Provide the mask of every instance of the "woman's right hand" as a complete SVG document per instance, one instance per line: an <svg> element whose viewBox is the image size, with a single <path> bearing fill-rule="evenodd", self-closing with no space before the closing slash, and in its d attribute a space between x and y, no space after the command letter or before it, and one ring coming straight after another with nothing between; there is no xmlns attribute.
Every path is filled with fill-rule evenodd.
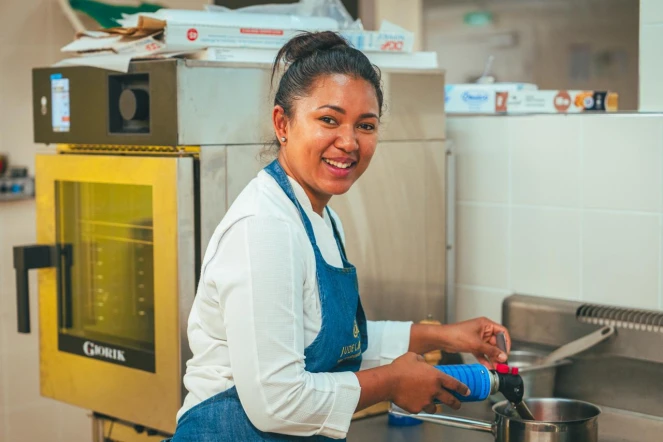
<svg viewBox="0 0 663 442"><path fill-rule="evenodd" d="M390 400L401 408L411 413L418 413L422 411L433 414L436 410L434 399L456 410L460 408L461 404L449 391L454 391L464 396L470 393L468 387L462 383L425 362L423 356L410 352L394 360L390 365L392 382Z"/></svg>

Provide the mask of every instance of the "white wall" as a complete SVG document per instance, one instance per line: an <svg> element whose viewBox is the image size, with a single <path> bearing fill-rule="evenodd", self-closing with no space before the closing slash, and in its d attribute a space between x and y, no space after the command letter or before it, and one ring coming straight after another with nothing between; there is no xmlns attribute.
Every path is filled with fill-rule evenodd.
<svg viewBox="0 0 663 442"><path fill-rule="evenodd" d="M661 254L663 227L663 114L568 115L453 117L448 118L448 136L457 154L457 274L458 320L483 314L500 321L502 299L509 294L519 293L651 309L663 309L661 290L662 265Z"/></svg>
<svg viewBox="0 0 663 442"><path fill-rule="evenodd" d="M37 306L34 274L31 279L32 290L31 297L32 335L17 334L15 281L12 258L12 246L23 244L33 244L36 240L34 201L0 202L0 442L34 442L39 441L68 442L90 442L91 428L87 411L41 397L39 393L39 371ZM27 166L33 171L35 153L39 147L32 142L31 67L47 66L62 58L59 49L73 39L73 31L53 0L0 0L0 151L9 155L10 164ZM199 10L206 0L159 0L160 4ZM117 4L126 4L132 1L114 0ZM90 20L84 20L87 25L93 24Z"/></svg>
<svg viewBox="0 0 663 442"><path fill-rule="evenodd" d="M500 81L520 81L533 82L545 89L577 89L612 90L620 93L620 109L636 111L638 103L638 0L549 0L541 1L519 0L489 0L478 2L455 0L425 0L424 5L424 49L438 52L440 65L447 70L447 82L454 83L471 81L482 73L487 56L495 55L494 72ZM465 13L478 10L491 11L494 16L493 24L482 27L472 27L463 23ZM643 0L662 4L661 0ZM574 56L577 63L571 63Z"/></svg>
<svg viewBox="0 0 663 442"><path fill-rule="evenodd" d="M663 0L640 0L640 99L640 110L653 112L658 111L663 111L663 59L660 48L663 41Z"/></svg>
<svg viewBox="0 0 663 442"><path fill-rule="evenodd" d="M35 213L33 201L18 202L0 202L0 440L10 442L47 440L81 442L88 441L91 432L85 411L39 397L39 382L38 330L36 292L32 292L31 307L33 331L31 335L19 335L16 330L16 298L11 246L35 243ZM51 64L59 58L59 48L72 38L73 32L56 8L55 2L48 0L5 0L0 3L0 151L9 155L10 164L28 166L32 172L37 146L32 142L31 67ZM32 274L31 282L34 288L35 278Z"/></svg>

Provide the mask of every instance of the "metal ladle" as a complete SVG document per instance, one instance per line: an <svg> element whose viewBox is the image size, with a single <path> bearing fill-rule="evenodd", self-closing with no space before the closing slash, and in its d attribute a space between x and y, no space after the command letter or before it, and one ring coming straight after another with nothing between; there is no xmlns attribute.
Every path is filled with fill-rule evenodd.
<svg viewBox="0 0 663 442"><path fill-rule="evenodd" d="M615 326L605 326L598 330L578 339L564 345L552 352L547 356L543 358L534 365L551 365L563 359L568 358L584 351L607 339L615 333Z"/></svg>

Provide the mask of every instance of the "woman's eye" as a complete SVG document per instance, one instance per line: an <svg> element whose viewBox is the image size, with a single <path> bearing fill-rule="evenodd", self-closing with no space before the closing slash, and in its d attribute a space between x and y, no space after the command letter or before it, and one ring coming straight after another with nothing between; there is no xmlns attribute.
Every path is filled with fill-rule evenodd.
<svg viewBox="0 0 663 442"><path fill-rule="evenodd" d="M371 131L375 129L375 125L368 123L362 123L364 124L360 124L359 127L364 130Z"/></svg>
<svg viewBox="0 0 663 442"><path fill-rule="evenodd" d="M326 117L321 117L320 120L328 124L334 124L336 123L334 119L330 117L324 116Z"/></svg>

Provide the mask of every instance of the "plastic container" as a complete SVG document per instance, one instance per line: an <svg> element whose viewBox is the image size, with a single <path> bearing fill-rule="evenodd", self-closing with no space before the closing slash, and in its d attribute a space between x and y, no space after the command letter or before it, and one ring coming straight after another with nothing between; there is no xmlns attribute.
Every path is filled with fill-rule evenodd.
<svg viewBox="0 0 663 442"><path fill-rule="evenodd" d="M450 376L458 380L467 386L470 390L469 396L463 396L455 392L451 392L460 402L476 402L485 400L491 394L491 390L495 384L494 379L495 374L482 365L478 364L442 365L435 366L435 367Z"/></svg>

